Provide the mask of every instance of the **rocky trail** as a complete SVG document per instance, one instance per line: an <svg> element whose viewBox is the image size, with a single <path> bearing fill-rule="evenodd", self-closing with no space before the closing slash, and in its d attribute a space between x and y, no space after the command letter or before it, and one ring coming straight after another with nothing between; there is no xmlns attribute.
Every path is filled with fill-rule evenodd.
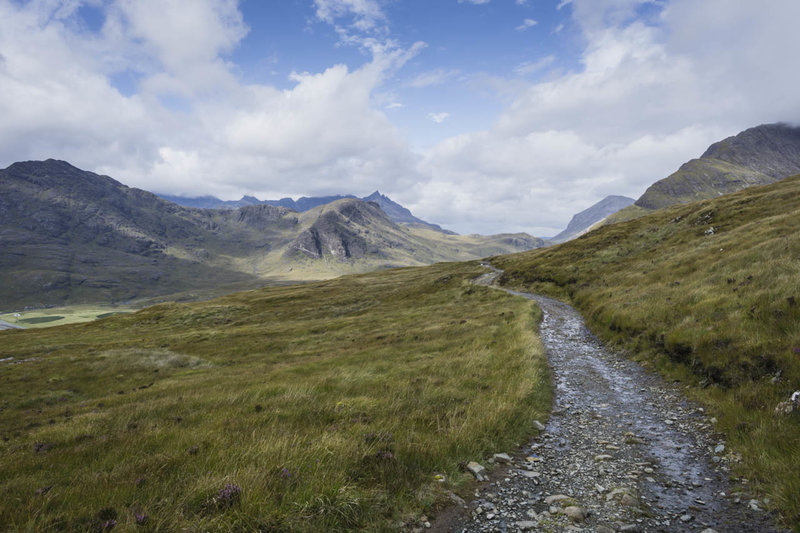
<svg viewBox="0 0 800 533"><path fill-rule="evenodd" d="M511 291L520 296L536 300L544 312L541 334L553 372L556 402L546 427L536 422L541 432L533 442L514 453L499 453L490 461L495 464L491 474L479 483L470 501L464 501L460 511L445 512L432 526L433 531L472 532L559 531L632 532L689 531L693 532L776 531L772 516L764 510L765 504L749 496L747 480L732 478L731 465L739 459L714 432L714 421L701 408L688 402L677 387L608 349L587 329L580 314L568 305L549 298ZM499 273L491 272L476 282L490 285ZM486 477L481 465L469 463L479 480Z"/></svg>

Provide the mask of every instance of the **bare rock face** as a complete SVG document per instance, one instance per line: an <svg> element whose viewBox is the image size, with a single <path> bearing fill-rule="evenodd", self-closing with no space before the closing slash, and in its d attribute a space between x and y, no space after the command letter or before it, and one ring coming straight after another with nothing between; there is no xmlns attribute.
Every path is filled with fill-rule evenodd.
<svg viewBox="0 0 800 533"><path fill-rule="evenodd" d="M363 258L369 253L370 249L369 243L359 230L368 227L377 219L386 218L378 207L354 200L341 202L334 208L324 211L308 230L302 231L287 250L286 255L291 258L301 256L317 259L325 257L340 261Z"/></svg>

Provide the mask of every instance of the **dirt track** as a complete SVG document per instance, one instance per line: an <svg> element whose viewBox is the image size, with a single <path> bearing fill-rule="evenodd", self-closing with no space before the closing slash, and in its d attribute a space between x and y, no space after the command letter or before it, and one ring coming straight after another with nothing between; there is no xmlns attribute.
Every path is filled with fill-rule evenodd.
<svg viewBox="0 0 800 533"><path fill-rule="evenodd" d="M553 372L556 387L554 409L543 433L533 442L511 455L511 463L499 464L489 482L482 483L462 513L444 513L442 520L434 523L434 530L467 532L558 531L686 531L703 532L777 531L763 503L749 497L746 480L731 478L731 464L739 459L713 431L713 421L697 406L686 401L679 388L644 370L641 366L609 350L587 329L579 313L564 303L544 297L509 291L513 294L536 300L544 312L541 334ZM491 284L498 275L497 270L479 278L478 283Z"/></svg>

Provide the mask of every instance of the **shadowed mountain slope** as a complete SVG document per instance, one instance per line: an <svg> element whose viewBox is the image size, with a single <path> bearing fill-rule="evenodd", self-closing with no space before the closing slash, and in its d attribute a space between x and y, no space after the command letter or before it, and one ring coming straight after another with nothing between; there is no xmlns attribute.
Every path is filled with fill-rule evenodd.
<svg viewBox="0 0 800 533"><path fill-rule="evenodd" d="M234 285L239 288L260 285L267 282L318 279L397 266L423 265L439 261L461 260L521 250L540 245L540 240L528 236L518 239L448 235L424 226L401 226L393 222L375 203L346 198L299 213L287 208L262 204L248 205L234 209L189 209L164 200L151 193L126 186L109 177L85 172L61 160L18 162L0 172L0 274L5 280L0 286L0 309L9 310L17 307L96 302L118 302L147 297Z"/></svg>
<svg viewBox="0 0 800 533"><path fill-rule="evenodd" d="M800 128L782 124L769 124L755 127L711 145L701 157L687 162L671 175L651 185L636 202L637 206L647 209L657 209L678 203L685 203L715 197L737 191L750 186L767 184L800 172Z"/></svg>
<svg viewBox="0 0 800 533"><path fill-rule="evenodd" d="M558 243L567 241L577 237L590 230L592 226L614 213L634 203L634 199L622 196L618 196L612 195L605 198L599 202L573 216L567 227L560 233L549 240L555 243Z"/></svg>

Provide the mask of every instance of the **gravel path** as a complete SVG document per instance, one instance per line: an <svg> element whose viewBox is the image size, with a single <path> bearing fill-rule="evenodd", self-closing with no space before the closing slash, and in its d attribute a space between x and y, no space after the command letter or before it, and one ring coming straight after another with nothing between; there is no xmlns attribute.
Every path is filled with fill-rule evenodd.
<svg viewBox="0 0 800 533"><path fill-rule="evenodd" d="M608 350L589 332L578 312L564 303L544 297L508 291L537 301L545 313L540 332L554 373L555 405L547 426L533 442L512 454L495 456L496 468L488 481L479 484L472 501L464 503L461 514L450 512L432 526L434 530L460 532L564 531L626 531L759 532L776 531L762 503L747 496L747 480L731 480L730 464L739 459L713 431L713 423L700 408L686 401L677 387L644 370L641 366ZM487 274L478 281L489 285L496 275Z"/></svg>
<svg viewBox="0 0 800 533"><path fill-rule="evenodd" d="M11 329L24 329L23 327L6 322L2 320L0 320L0 330Z"/></svg>

